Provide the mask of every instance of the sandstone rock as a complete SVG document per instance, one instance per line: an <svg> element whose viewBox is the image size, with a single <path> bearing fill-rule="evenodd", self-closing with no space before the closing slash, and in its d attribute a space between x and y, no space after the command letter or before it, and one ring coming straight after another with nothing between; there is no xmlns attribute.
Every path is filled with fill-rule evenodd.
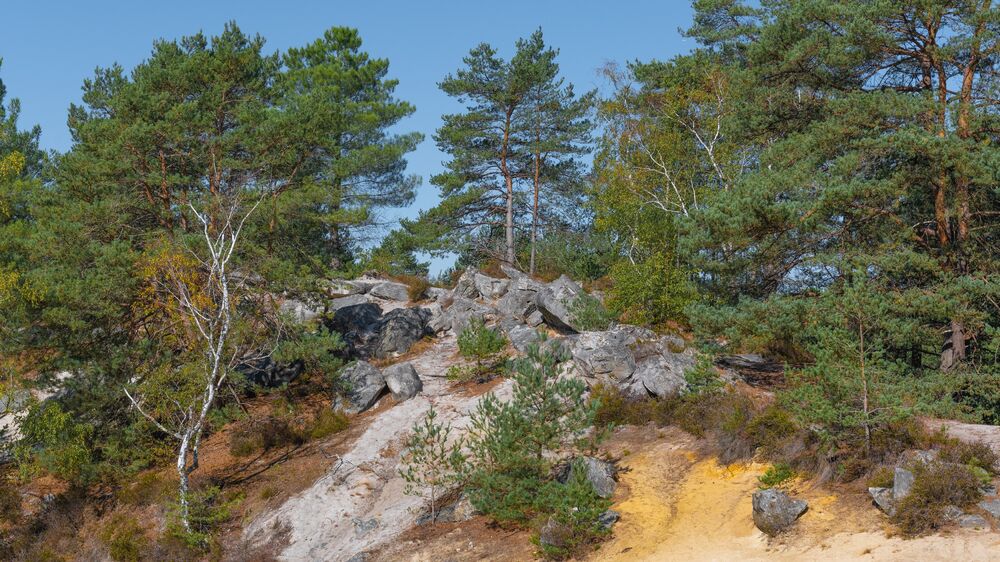
<svg viewBox="0 0 1000 562"><path fill-rule="evenodd" d="M369 295L375 297L387 300L405 302L409 302L409 290L407 285L401 283L390 281L384 281L373 286L368 292Z"/></svg>
<svg viewBox="0 0 1000 562"><path fill-rule="evenodd" d="M620 513L614 510L609 509L598 516L598 522L602 528L607 529L611 529L616 522L620 519Z"/></svg>
<svg viewBox="0 0 1000 562"><path fill-rule="evenodd" d="M957 524L962 528L979 529L988 529L990 526L986 519L977 514L965 514L960 516L956 520Z"/></svg>
<svg viewBox="0 0 1000 562"><path fill-rule="evenodd" d="M357 518L353 518L352 521L356 538L361 538L368 534L371 531L375 529L379 526L379 521L375 518L364 520Z"/></svg>
<svg viewBox="0 0 1000 562"><path fill-rule="evenodd" d="M892 488L882 487L871 487L867 489L872 498L875 505L881 510L892 517L895 513L896 507L896 503L893 497Z"/></svg>
<svg viewBox="0 0 1000 562"><path fill-rule="evenodd" d="M480 273L474 276L474 282L477 292L484 298L494 300L499 298L507 292L511 281L504 279L499 279L487 276Z"/></svg>
<svg viewBox="0 0 1000 562"><path fill-rule="evenodd" d="M405 401L417 395L423 388L422 382L412 364L408 362L404 362L387 367L383 372L386 384L394 399L398 401Z"/></svg>
<svg viewBox="0 0 1000 562"><path fill-rule="evenodd" d="M460 297L468 299L475 299L481 296L477 287L475 279L479 272L475 267L469 267L460 277L453 291L456 298Z"/></svg>
<svg viewBox="0 0 1000 562"><path fill-rule="evenodd" d="M1000 521L1000 499L993 499L989 500L985 500L980 502L978 506L990 514L996 520Z"/></svg>
<svg viewBox="0 0 1000 562"><path fill-rule="evenodd" d="M596 379L600 382L618 384L625 381L636 370L636 364L630 351L623 343L618 335L612 332L586 332L579 335L574 342L572 350L572 357L586 377Z"/></svg>
<svg viewBox="0 0 1000 562"><path fill-rule="evenodd" d="M784 492L773 489L755 491L752 498L753 520L758 529L769 535L774 536L791 526L809 507L805 501L792 499Z"/></svg>
<svg viewBox="0 0 1000 562"><path fill-rule="evenodd" d="M543 285L525 276L512 279L507 291L497 302L497 308L503 315L526 321L531 317L530 325L535 326L541 323L542 317L535 304L537 296Z"/></svg>
<svg viewBox="0 0 1000 562"><path fill-rule="evenodd" d="M542 337L537 330L524 324L512 318L504 318L500 323L500 328L514 347L522 353L526 352L529 346L540 341Z"/></svg>
<svg viewBox="0 0 1000 562"><path fill-rule="evenodd" d="M452 304L445 312L443 323L456 334L458 334L467 327L472 320L475 319L485 322L492 317L496 317L496 309L466 298L456 298Z"/></svg>
<svg viewBox="0 0 1000 562"><path fill-rule="evenodd" d="M247 364L241 365L236 369L251 383L266 388L278 388L295 380L304 371L304 362L299 360L288 363L277 363L269 356Z"/></svg>
<svg viewBox="0 0 1000 562"><path fill-rule="evenodd" d="M370 357L372 347L377 341L379 334L379 321L382 315L382 310L376 303L367 303L345 306L335 311L334 315L326 321L327 328L340 334L342 340L346 345L343 353L344 357L365 358Z"/></svg>
<svg viewBox="0 0 1000 562"><path fill-rule="evenodd" d="M334 299L329 302L328 305L329 310L336 311L349 306L354 306L368 303L369 302L367 298L364 294L358 293L339 298Z"/></svg>
<svg viewBox="0 0 1000 562"><path fill-rule="evenodd" d="M622 387L626 394L634 398L641 398L649 396L664 398L677 396L686 390L688 385L684 373L694 365L694 358L688 355L680 354L668 354L661 356L655 356L640 363L630 377L623 383Z"/></svg>
<svg viewBox="0 0 1000 562"><path fill-rule="evenodd" d="M320 308L295 299L285 299L279 306L279 312L293 318L296 322L305 323L317 318L322 312Z"/></svg>
<svg viewBox="0 0 1000 562"><path fill-rule="evenodd" d="M905 468L897 467L895 469L893 485L893 497L897 502L909 495L915 480L914 474Z"/></svg>
<svg viewBox="0 0 1000 562"><path fill-rule="evenodd" d="M547 324L554 329L572 333L579 332L570 309L573 302L583 291L582 287L564 275L543 287L536 295L535 304Z"/></svg>
<svg viewBox="0 0 1000 562"><path fill-rule="evenodd" d="M381 372L371 364L364 361L359 361L342 369L340 376L343 385L342 393L334 402L334 408L351 414L363 412L373 406L387 389L385 378Z"/></svg>
<svg viewBox="0 0 1000 562"><path fill-rule="evenodd" d="M420 307L400 308L392 310L384 315L378 322L378 340L373 353L375 357L387 357L408 351L412 345L424 337L432 334L427 322L431 319L431 311Z"/></svg>
<svg viewBox="0 0 1000 562"><path fill-rule="evenodd" d="M942 509L942 514L943 518L947 521L954 521L961 517L964 513L962 509L954 505L947 505Z"/></svg>

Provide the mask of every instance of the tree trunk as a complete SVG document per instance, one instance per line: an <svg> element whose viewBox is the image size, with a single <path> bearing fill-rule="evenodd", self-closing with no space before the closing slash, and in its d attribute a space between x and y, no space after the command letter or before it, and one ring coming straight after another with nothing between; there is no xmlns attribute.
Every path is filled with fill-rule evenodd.
<svg viewBox="0 0 1000 562"><path fill-rule="evenodd" d="M507 109L500 159L501 169L506 185L505 201L506 205L505 214L505 261L511 265L515 263L514 215L513 206L514 202L513 175L509 168L508 163L511 124L513 109Z"/></svg>
<svg viewBox="0 0 1000 562"><path fill-rule="evenodd" d="M531 249L529 271L529 275L534 275L536 270L536 247L538 223L539 196L540 184L540 175L541 153L540 148L536 147L535 157L533 195L532 223L531 232ZM536 143L540 144L540 135L536 130Z"/></svg>
<svg viewBox="0 0 1000 562"><path fill-rule="evenodd" d="M191 533L189 517L189 504L188 500L189 486L189 473L187 465L187 456L190 439L190 434L184 434L178 452L176 467L179 477L179 495L180 517L183 525L186 532Z"/></svg>

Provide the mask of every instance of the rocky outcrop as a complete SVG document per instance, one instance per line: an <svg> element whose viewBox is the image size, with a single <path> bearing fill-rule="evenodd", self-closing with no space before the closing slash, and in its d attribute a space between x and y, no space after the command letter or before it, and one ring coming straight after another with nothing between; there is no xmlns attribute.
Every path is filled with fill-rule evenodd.
<svg viewBox="0 0 1000 562"><path fill-rule="evenodd" d="M386 300L405 302L409 300L409 290L406 284L390 281L383 281L372 286L368 292L370 296Z"/></svg>
<svg viewBox="0 0 1000 562"><path fill-rule="evenodd" d="M403 401L414 397L422 390L423 385L415 369L412 364L408 362L404 362L387 367L383 372L386 384L393 397L397 401Z"/></svg>
<svg viewBox="0 0 1000 562"><path fill-rule="evenodd" d="M563 274L554 281L542 287L536 295L535 304L546 324L557 330L569 333L575 333L580 331L571 309L573 301L583 292L582 287Z"/></svg>
<svg viewBox="0 0 1000 562"><path fill-rule="evenodd" d="M430 309L419 307L394 309L383 315L380 307L375 303L367 303L345 306L337 310L327 324L328 328L339 333L346 345L346 357L365 359L375 357L379 358L388 357L408 351L413 344L425 336L433 334L429 324L433 315Z"/></svg>
<svg viewBox="0 0 1000 562"><path fill-rule="evenodd" d="M632 375L636 368L636 364L631 351L627 348L618 333L606 332L586 332L579 335L575 340L572 347L572 357L584 376L600 383L618 385Z"/></svg>
<svg viewBox="0 0 1000 562"><path fill-rule="evenodd" d="M353 306L365 304L369 302L368 298L363 294L359 293L357 294L353 294L331 300L328 304L328 309L333 312L349 306Z"/></svg>
<svg viewBox="0 0 1000 562"><path fill-rule="evenodd" d="M625 394L633 398L653 397L664 398L677 396L687 390L688 386L684 373L694 365L694 358L683 354L670 354L665 356L659 355L647 359L638 364L634 372L622 385Z"/></svg>
<svg viewBox="0 0 1000 562"><path fill-rule="evenodd" d="M785 492L773 489L764 489L754 493L752 499L753 520L757 528L770 536L775 536L792 525L808 508L807 502L790 498Z"/></svg>
<svg viewBox="0 0 1000 562"><path fill-rule="evenodd" d="M360 413L372 407L387 390L386 380L381 371L369 363L361 360L342 369L340 373L341 393L333 403L333 408L338 409L350 414Z"/></svg>

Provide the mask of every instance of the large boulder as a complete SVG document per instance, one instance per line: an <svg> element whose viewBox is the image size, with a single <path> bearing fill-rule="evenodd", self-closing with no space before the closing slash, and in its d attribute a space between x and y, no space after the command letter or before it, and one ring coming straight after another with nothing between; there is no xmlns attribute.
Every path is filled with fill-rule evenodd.
<svg viewBox="0 0 1000 562"><path fill-rule="evenodd" d="M290 317L300 323L306 323L318 317L322 312L321 307L314 306L302 301L294 299L284 299L279 306L279 312Z"/></svg>
<svg viewBox="0 0 1000 562"><path fill-rule="evenodd" d="M639 363L630 377L622 383L622 387L626 394L634 398L642 398L651 396L659 398L674 397L684 392L688 386L684 373L694 365L694 358L683 354L668 354L651 357Z"/></svg>
<svg viewBox="0 0 1000 562"><path fill-rule="evenodd" d="M893 496L892 488L884 487L869 487L868 490L874 504L882 511L891 516L895 515L896 509L896 502Z"/></svg>
<svg viewBox="0 0 1000 562"><path fill-rule="evenodd" d="M334 409L339 409L350 414L360 413L372 407L385 392L387 388L385 378L380 370L365 361L358 361L344 368L340 373L341 393L333 403Z"/></svg>
<svg viewBox="0 0 1000 562"><path fill-rule="evenodd" d="M369 301L365 295L361 293L358 293L330 300L328 304L328 309L334 312L343 308L350 306L354 306L368 303Z"/></svg>
<svg viewBox="0 0 1000 562"><path fill-rule="evenodd" d="M459 278L453 291L454 298L462 297L468 299L474 299L479 298L480 294L476 285L475 277L479 274L478 270L474 267L469 267Z"/></svg>
<svg viewBox="0 0 1000 562"><path fill-rule="evenodd" d="M497 301L497 307L501 314L527 322L532 326L537 326L543 319L541 313L537 311L536 300L539 292L544 288L542 284L531 279L526 276L511 279L507 292Z"/></svg>
<svg viewBox="0 0 1000 562"><path fill-rule="evenodd" d="M511 281L504 279L497 279L480 273L474 276L474 281L476 289L483 298L494 300L503 296L508 290Z"/></svg>
<svg viewBox="0 0 1000 562"><path fill-rule="evenodd" d="M987 512L995 519L1000 520L1000 499L991 499L979 502L978 506L982 509Z"/></svg>
<svg viewBox="0 0 1000 562"><path fill-rule="evenodd" d="M383 372L386 384L394 399L398 401L404 401L414 397L422 390L423 386L418 374L412 364L408 362L404 362L387 367Z"/></svg>
<svg viewBox="0 0 1000 562"><path fill-rule="evenodd" d="M541 335L536 329L526 325L510 317L501 320L500 327L503 332L514 347L514 348L523 353L527 351L530 345L541 341Z"/></svg>
<svg viewBox="0 0 1000 562"><path fill-rule="evenodd" d="M428 309L419 307L394 309L387 313L379 320L377 330L379 335L373 352L374 356L379 358L388 357L408 351L413 344L428 335L432 334L428 324L432 314Z"/></svg>
<svg viewBox="0 0 1000 562"><path fill-rule="evenodd" d="M579 335L573 343L572 352L572 358L584 376L603 383L618 385L624 382L632 375L637 367L632 354L623 342L621 337L613 332L604 331L602 332L585 332Z"/></svg>
<svg viewBox="0 0 1000 562"><path fill-rule="evenodd" d="M784 492L773 489L755 491L752 498L753 520L757 528L770 536L774 536L789 527L807 510L808 506L805 501L792 499Z"/></svg>
<svg viewBox="0 0 1000 562"><path fill-rule="evenodd" d="M404 302L409 302L409 288L406 284L390 281L383 281L371 287L368 293L371 296L386 300Z"/></svg>
<svg viewBox="0 0 1000 562"><path fill-rule="evenodd" d="M896 467L895 470L892 490L894 499L898 502L906 497L910 494L913 485L915 481L915 475L910 470L900 467Z"/></svg>
<svg viewBox="0 0 1000 562"><path fill-rule="evenodd" d="M475 319L485 322L497 316L497 310L489 306L464 297L456 297L451 305L445 310L444 314L431 325L431 329L435 332L439 332L451 329L454 333L459 334Z"/></svg>
<svg viewBox="0 0 1000 562"><path fill-rule="evenodd" d="M570 333L579 332L571 309L574 301L583 291L582 287L563 274L554 281L544 286L536 295L535 303L546 324L557 330Z"/></svg>
<svg viewBox="0 0 1000 562"><path fill-rule="evenodd" d="M335 311L332 317L328 319L327 326L330 330L338 332L345 344L344 355L350 358L364 358L371 357L371 351L378 341L381 325L382 310L376 303L366 303L345 306Z"/></svg>

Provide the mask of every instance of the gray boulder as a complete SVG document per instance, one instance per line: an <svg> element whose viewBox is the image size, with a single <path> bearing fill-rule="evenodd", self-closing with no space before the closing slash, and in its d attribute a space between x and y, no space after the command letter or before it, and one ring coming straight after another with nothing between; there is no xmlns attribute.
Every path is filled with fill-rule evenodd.
<svg viewBox="0 0 1000 562"><path fill-rule="evenodd" d="M993 499L981 501L978 505L982 509L987 512L995 519L1000 520L1000 499Z"/></svg>
<svg viewBox="0 0 1000 562"><path fill-rule="evenodd" d="M572 463L559 479L559 481L564 483L570 480L573 476L574 472L577 468L577 463L581 463L586 473L586 478L591 485L598 496L605 499L612 497L617 486L617 483L614 478L617 471L613 463L592 457L586 456L577 459Z"/></svg>
<svg viewBox="0 0 1000 562"><path fill-rule="evenodd" d="M428 325L432 315L429 310L419 307L394 309L384 315L378 323L378 340L374 350L374 356L379 358L388 357L407 352L412 345L424 337L433 334Z"/></svg>
<svg viewBox="0 0 1000 562"><path fill-rule="evenodd" d="M503 315L526 321L532 316L532 326L540 325L542 317L535 304L538 293L544 288L542 284L525 276L511 279L507 292L497 301L497 308Z"/></svg>
<svg viewBox="0 0 1000 562"><path fill-rule="evenodd" d="M873 503L882 511L891 516L895 515L896 507L896 503L893 494L892 488L882 487L871 487L867 489L873 500Z"/></svg>
<svg viewBox="0 0 1000 562"><path fill-rule="evenodd" d="M600 382L618 384L627 380L637 368L631 352L624 344L619 336L613 332L604 332L584 332L575 339L572 349L572 357L584 376L590 378L596 379Z"/></svg>
<svg viewBox="0 0 1000 562"><path fill-rule="evenodd" d="M371 357L371 351L378 340L382 310L376 303L366 303L345 306L335 311L333 315L326 322L327 328L340 334L342 341L346 344L342 354L348 358L366 358Z"/></svg>
<svg viewBox="0 0 1000 562"><path fill-rule="evenodd" d="M540 341L542 337L537 330L522 323L512 318L507 317L500 321L500 328L514 347L522 353L526 352L529 346Z"/></svg>
<svg viewBox="0 0 1000 562"><path fill-rule="evenodd" d="M382 373L374 366L364 361L359 361L346 367L341 371L340 376L342 387L342 393L334 402L334 408L342 410L346 413L353 414L363 412L374 405L387 389L386 381Z"/></svg>
<svg viewBox="0 0 1000 562"><path fill-rule="evenodd" d="M275 362L270 356L240 365L236 368L250 383L267 388L276 388L294 381L304 370L304 362L300 360L284 363Z"/></svg>
<svg viewBox="0 0 1000 562"><path fill-rule="evenodd" d="M563 274L554 281L544 286L536 295L535 304L544 319L545 323L557 330L572 333L579 332L574 317L570 310L573 302L583 291L582 287Z"/></svg>
<svg viewBox="0 0 1000 562"><path fill-rule="evenodd" d="M473 505L465 494L461 493L455 501L439 508L433 517L429 510L417 519L417 524L421 525L432 522L448 522L457 523L470 520L480 513Z"/></svg>
<svg viewBox="0 0 1000 562"><path fill-rule="evenodd" d="M394 399L398 401L405 401L417 395L423 388L422 382L412 364L408 362L404 362L387 367L383 372L386 384Z"/></svg>
<svg viewBox="0 0 1000 562"><path fill-rule="evenodd" d="M349 306L354 306L368 303L369 302L367 298L364 294L359 293L353 294L344 297L333 299L328 303L328 309L335 312L336 311Z"/></svg>
<svg viewBox="0 0 1000 562"><path fill-rule="evenodd" d="M790 498L786 493L773 489L755 491L752 498L753 519L757 528L770 536L775 536L792 525L808 508L807 502Z"/></svg>
<svg viewBox="0 0 1000 562"><path fill-rule="evenodd" d="M499 279L487 276L480 273L474 276L474 282L477 292L484 298L494 300L500 298L507 292L510 285L510 281L506 279Z"/></svg>
<svg viewBox="0 0 1000 562"><path fill-rule="evenodd" d="M443 329L451 329L454 333L458 334L467 327L472 320L475 319L485 322L489 319L496 316L496 309L463 297L455 298L451 306L446 309L442 319L435 327L445 326Z"/></svg>
<svg viewBox="0 0 1000 562"><path fill-rule="evenodd" d="M627 380L623 382L622 387L626 394L634 398L641 398L651 396L661 398L674 397L686 391L688 386L685 377L685 372L694 366L694 358L684 354L671 354L653 356L638 364L634 372Z"/></svg>
<svg viewBox="0 0 1000 562"><path fill-rule="evenodd" d="M901 500L910 494L915 478L914 474L909 470L897 466L895 469L893 485L893 498L897 501Z"/></svg>
<svg viewBox="0 0 1000 562"><path fill-rule="evenodd" d="M601 526L603 528L607 530L612 528L615 523L620 519L620 513L614 510L609 509L602 513L598 517L598 522Z"/></svg>
<svg viewBox="0 0 1000 562"><path fill-rule="evenodd" d="M406 284L390 281L383 281L371 287L368 293L371 296L387 300L405 302L409 302L409 290Z"/></svg>
<svg viewBox="0 0 1000 562"><path fill-rule="evenodd" d="M986 529L990 528L990 525L985 518L977 514L965 514L958 517L956 521L959 527L973 529Z"/></svg>
<svg viewBox="0 0 1000 562"><path fill-rule="evenodd" d="M476 285L476 276L480 272L474 267L469 267L460 277L453 291L454 296L469 299L475 299L481 296Z"/></svg>
<svg viewBox="0 0 1000 562"><path fill-rule="evenodd" d="M324 292L330 297L334 298L346 295L361 294L370 289L371 285L364 283L358 283L353 281L338 279L332 279L325 282Z"/></svg>

